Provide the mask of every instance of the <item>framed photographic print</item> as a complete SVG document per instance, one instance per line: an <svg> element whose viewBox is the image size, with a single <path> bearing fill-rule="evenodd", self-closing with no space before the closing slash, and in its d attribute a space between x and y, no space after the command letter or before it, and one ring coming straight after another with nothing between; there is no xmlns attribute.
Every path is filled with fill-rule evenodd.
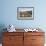
<svg viewBox="0 0 46 46"><path fill-rule="evenodd" d="M34 18L34 7L18 7L17 10L17 19L20 20L33 20Z"/></svg>

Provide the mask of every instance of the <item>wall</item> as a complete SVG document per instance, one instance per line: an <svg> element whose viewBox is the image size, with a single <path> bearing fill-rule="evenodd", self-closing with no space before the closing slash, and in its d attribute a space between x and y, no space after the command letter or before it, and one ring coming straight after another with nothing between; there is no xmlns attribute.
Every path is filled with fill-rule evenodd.
<svg viewBox="0 0 46 46"><path fill-rule="evenodd" d="M39 27L39 26L44 28L45 30L46 26L46 20L45 22L46 18L46 5L45 7L46 1L44 0L39 0L41 1L37 0L19 0L21 1L17 0L1 0L1 11L0 20L0 24L4 24L6 26L10 24L16 25L14 26L17 28L24 28L35 27ZM34 20L17 20L17 7L34 7Z"/></svg>

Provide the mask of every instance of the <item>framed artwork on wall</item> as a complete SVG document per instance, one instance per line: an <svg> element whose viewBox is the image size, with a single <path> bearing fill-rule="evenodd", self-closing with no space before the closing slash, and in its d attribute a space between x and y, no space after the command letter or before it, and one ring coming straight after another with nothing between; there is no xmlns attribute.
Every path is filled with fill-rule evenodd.
<svg viewBox="0 0 46 46"><path fill-rule="evenodd" d="M33 20L34 18L34 7L17 7L17 19L20 20Z"/></svg>

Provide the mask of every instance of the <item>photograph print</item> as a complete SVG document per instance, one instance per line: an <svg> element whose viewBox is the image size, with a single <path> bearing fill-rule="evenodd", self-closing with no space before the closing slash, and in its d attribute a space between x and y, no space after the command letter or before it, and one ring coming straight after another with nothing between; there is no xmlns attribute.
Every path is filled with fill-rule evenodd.
<svg viewBox="0 0 46 46"><path fill-rule="evenodd" d="M34 19L34 7L18 7L17 10L17 19L20 20L30 20Z"/></svg>

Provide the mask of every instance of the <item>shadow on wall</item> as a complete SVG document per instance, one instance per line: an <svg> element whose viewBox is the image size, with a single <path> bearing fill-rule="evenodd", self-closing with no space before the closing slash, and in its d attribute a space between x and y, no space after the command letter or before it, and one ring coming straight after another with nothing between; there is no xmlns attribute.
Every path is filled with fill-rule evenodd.
<svg viewBox="0 0 46 46"><path fill-rule="evenodd" d="M4 24L0 24L0 43L2 43L2 36L4 35L1 33L7 31L3 29L6 28Z"/></svg>

